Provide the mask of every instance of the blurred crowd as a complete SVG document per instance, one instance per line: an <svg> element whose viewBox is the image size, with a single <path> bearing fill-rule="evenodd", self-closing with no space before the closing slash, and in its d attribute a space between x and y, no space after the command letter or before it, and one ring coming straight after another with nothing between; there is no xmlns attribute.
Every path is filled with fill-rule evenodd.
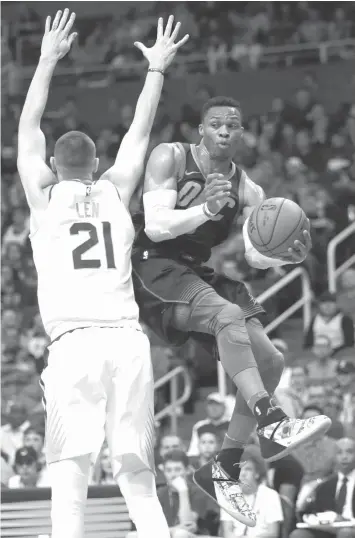
<svg viewBox="0 0 355 538"><path fill-rule="evenodd" d="M251 491L246 497L258 506L260 525L254 535L248 530L248 536L287 538L295 525L295 517L320 506L319 488L330 480L335 469L345 474L354 473L355 465L355 434L355 357L354 350L355 288L355 267L345 271L338 280L338 294L327 293L326 251L329 240L355 220L355 159L349 135L350 103L336 103L337 109L330 114L319 99L318 81L310 70L300 82L299 90L285 102L276 96L262 116L244 117L245 134L235 159L255 182L263 187L268 197L281 196L295 200L305 211L311 222L313 248L304 265L310 277L315 300L312 320L304 335L303 350L287 358L289 345L280 331L274 334L274 342L286 356L287 367L275 397L290 416L304 417L326 412L334 423L327 436L298 449L293 456L266 468L260 457L257 440L253 435L245 455L244 479ZM38 311L36 292L37 279L29 239L29 215L25 197L16 168L16 129L23 100L13 97L2 108L2 116L13 129L1 149L2 289L1 386L2 412L1 444L2 486L12 488L49 486L48 474L44 462L44 417L38 378L45 365L47 340ZM351 20L353 3L266 2L220 3L214 2L197 2L174 3L175 14L191 36L189 55L202 48L236 48L247 45L267 46L341 39L353 36ZM218 449L227 427L233 402L213 393L207 397L206 418L181 438L166 434L166 423L157 424L156 453L159 489L164 510L177 538L187 538L192 534L216 536L220 527L225 538L245 535L245 529L218 513L205 497L201 497L190 482L191 470L210 458ZM120 21L79 19L80 42L68 61L79 64L90 62L119 65L127 59L134 60L131 43L139 36L153 37L152 30L156 20L157 2L139 2L140 7L132 7ZM66 131L76 129L85 131L96 141L101 173L111 166L120 143L132 120L134 111L131 105L110 101L112 124L97 133L90 124L90 115L81 117L74 93L60 109L47 111L42 126L46 136L48 157L52 154L56 139ZM170 348L151 336L154 376L157 380L177 365L184 365L191 377L194 393L179 413L193 413L199 385L216 385L216 364L190 342L181 351ZM199 143L198 128L202 104L215 94L213 87L201 85L198 92L180 108L174 120L167 114L163 96L152 133L149 151L161 142L177 141ZM210 265L232 278L245 281L256 297L293 267L261 271L250 268L244 260L244 246L239 222L233 238L214 250ZM11 59L19 32L34 33L42 28L35 12L19 3L18 26L9 32L4 57ZM300 297L300 286L292 284L266 305L270 320ZM91 484L113 484L113 480L108 449L105 445L92 474ZM179 498L189 493L191 511L200 515L188 524L179 520ZM351 237L336 250L338 265L355 252ZM169 390L157 390L156 404L159 411L170 400ZM132 204L133 216L139 204L141 192L137 192ZM348 508L333 506L346 517ZM171 9L159 3L159 13ZM168 507L163 503L168 498L173 499ZM27 62L33 61L29 47Z"/></svg>
<svg viewBox="0 0 355 538"><path fill-rule="evenodd" d="M155 35L156 16L167 16L172 13L182 23L182 27L192 38L184 49L184 56L200 55L203 51L208 56L208 70L213 73L221 70L243 66L244 58L249 57L251 67L258 65L258 60L266 47L277 47L287 45L309 44L316 45L323 42L349 39L355 37L354 8L352 2L240 2L236 3L208 1L210 2L181 2L165 5L160 2L127 2L113 14L105 14L106 9L94 16L80 16L77 24L79 31L79 41L65 63L74 67L83 67L89 65L110 65L115 68L122 68L130 63L141 61L140 53L131 46L137 38L141 41L153 39ZM8 52L14 60L19 53L23 65L34 65L38 46L32 38L33 34L42 32L41 19L35 10L24 3L19 3L16 13L16 21L12 26L7 44ZM340 56L346 57L347 48L339 48ZM17 46L21 38L20 50Z"/></svg>

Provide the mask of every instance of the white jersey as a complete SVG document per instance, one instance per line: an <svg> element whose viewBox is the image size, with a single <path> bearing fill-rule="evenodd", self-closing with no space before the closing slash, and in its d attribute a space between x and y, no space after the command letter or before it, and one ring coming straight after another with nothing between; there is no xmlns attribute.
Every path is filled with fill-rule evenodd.
<svg viewBox="0 0 355 538"><path fill-rule="evenodd" d="M34 260L38 275L38 299L40 312L45 329L52 341L66 332L76 328L94 326L119 326L125 319L138 323L139 311L134 296L131 274L131 251L134 238L134 228L129 214L121 200L115 186L109 181L101 179L92 185L87 185L78 180L62 181L52 188L49 204L37 230L31 229L31 240Z"/></svg>

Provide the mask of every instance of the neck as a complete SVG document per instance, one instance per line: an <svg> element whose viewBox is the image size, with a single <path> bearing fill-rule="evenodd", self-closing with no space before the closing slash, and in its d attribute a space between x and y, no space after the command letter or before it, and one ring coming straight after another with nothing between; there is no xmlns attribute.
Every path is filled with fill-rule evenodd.
<svg viewBox="0 0 355 538"><path fill-rule="evenodd" d="M66 170L64 171L58 172L58 180L60 181L64 181L79 180L84 183L87 184L91 184L93 181L92 172L80 171L75 172L75 171Z"/></svg>
<svg viewBox="0 0 355 538"><path fill-rule="evenodd" d="M196 147L201 166L205 175L213 173L220 173L225 175L229 173L231 168L232 162L232 157L221 159L213 157L208 151L202 138L201 143Z"/></svg>

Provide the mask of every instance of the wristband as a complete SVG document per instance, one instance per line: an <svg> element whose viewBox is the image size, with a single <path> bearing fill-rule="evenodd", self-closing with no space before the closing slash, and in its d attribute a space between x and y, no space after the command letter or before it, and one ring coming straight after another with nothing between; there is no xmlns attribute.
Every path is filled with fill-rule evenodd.
<svg viewBox="0 0 355 538"><path fill-rule="evenodd" d="M213 213L208 209L207 202L205 202L202 207L203 212L207 218L211 219L217 215L219 213Z"/></svg>
<svg viewBox="0 0 355 538"><path fill-rule="evenodd" d="M157 72L163 75L164 77L164 73L165 74L163 70L156 68L148 68L148 72Z"/></svg>

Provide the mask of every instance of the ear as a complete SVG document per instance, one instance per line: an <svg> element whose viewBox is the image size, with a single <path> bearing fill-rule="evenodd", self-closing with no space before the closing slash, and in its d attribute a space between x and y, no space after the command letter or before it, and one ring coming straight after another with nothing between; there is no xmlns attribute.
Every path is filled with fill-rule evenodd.
<svg viewBox="0 0 355 538"><path fill-rule="evenodd" d="M53 172L54 173L56 174L57 172L55 161L55 159L52 155L52 157L50 157L50 165Z"/></svg>
<svg viewBox="0 0 355 538"><path fill-rule="evenodd" d="M93 173L96 173L98 169L99 163L99 158L95 158L94 162Z"/></svg>
<svg viewBox="0 0 355 538"><path fill-rule="evenodd" d="M199 126L199 133L202 137L204 133L203 125L201 123Z"/></svg>
<svg viewBox="0 0 355 538"><path fill-rule="evenodd" d="M243 138L244 136L244 126L243 128L242 126L241 131L240 137Z"/></svg>

